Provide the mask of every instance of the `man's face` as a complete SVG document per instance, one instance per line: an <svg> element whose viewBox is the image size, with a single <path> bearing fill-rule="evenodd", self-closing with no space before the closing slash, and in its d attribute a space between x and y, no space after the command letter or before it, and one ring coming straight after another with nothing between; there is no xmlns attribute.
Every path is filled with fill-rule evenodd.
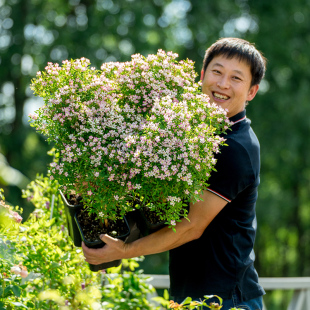
<svg viewBox="0 0 310 310"><path fill-rule="evenodd" d="M252 75L248 64L235 58L229 59L223 56L218 56L213 58L207 67L202 80L202 92L206 94L210 97L210 101L215 103L223 108L228 110L227 116L231 117L244 110L246 102L252 100L255 96L259 87L258 85L251 86Z"/></svg>

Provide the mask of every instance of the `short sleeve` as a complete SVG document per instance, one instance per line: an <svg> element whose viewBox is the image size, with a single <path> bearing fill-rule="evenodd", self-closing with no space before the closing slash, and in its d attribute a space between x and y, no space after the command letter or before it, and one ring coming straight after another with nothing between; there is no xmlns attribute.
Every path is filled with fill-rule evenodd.
<svg viewBox="0 0 310 310"><path fill-rule="evenodd" d="M222 198L228 202L230 202L249 185L253 182L253 171L249 155L244 147L233 139L226 139L226 146L222 146L219 153L215 157L217 160L215 167L216 171L212 171L211 175L207 182L209 185L208 190Z"/></svg>

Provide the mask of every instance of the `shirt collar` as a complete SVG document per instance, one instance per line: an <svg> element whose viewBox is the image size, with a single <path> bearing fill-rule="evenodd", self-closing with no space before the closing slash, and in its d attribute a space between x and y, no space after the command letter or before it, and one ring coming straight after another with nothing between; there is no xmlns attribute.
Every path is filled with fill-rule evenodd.
<svg viewBox="0 0 310 310"><path fill-rule="evenodd" d="M230 121L234 124L235 124L242 121L246 119L246 110L244 110L235 115L229 118L229 122Z"/></svg>

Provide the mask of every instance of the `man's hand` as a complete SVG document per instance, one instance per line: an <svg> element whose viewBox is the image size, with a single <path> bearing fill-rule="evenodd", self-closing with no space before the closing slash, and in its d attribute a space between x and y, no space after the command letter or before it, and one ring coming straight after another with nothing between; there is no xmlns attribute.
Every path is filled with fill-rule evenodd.
<svg viewBox="0 0 310 310"><path fill-rule="evenodd" d="M82 241L82 247L85 257L85 261L91 264L96 265L103 263L110 262L115 260L120 259L125 257L126 249L126 244L122 240L116 239L108 235L100 235L100 239L105 243L104 247L95 249L88 248Z"/></svg>

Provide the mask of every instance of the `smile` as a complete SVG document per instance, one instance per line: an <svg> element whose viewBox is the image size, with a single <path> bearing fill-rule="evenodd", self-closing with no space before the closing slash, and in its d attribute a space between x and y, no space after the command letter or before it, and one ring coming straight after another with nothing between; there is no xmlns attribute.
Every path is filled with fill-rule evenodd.
<svg viewBox="0 0 310 310"><path fill-rule="evenodd" d="M212 93L215 98L225 100L227 100L231 97L221 94L220 94L216 92L212 92Z"/></svg>

